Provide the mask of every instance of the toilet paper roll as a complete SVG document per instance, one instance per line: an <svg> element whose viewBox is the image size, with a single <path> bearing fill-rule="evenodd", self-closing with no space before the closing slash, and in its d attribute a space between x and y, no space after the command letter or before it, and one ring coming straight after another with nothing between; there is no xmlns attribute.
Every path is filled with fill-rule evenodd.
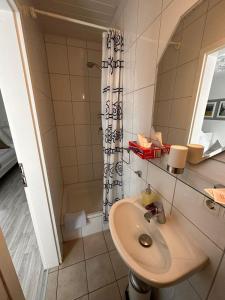
<svg viewBox="0 0 225 300"><path fill-rule="evenodd" d="M170 149L170 151L168 161L168 165L173 168L178 169L184 169L186 162L188 150L188 148L184 146L176 145L172 145Z"/></svg>

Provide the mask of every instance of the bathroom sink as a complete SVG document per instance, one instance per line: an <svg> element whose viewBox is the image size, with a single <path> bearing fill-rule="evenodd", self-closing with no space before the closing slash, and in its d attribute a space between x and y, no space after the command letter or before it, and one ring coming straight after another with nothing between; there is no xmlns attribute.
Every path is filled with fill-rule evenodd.
<svg viewBox="0 0 225 300"><path fill-rule="evenodd" d="M128 198L130 199L124 199L114 204L110 210L109 225L113 241L120 255L129 268L141 279L148 284L155 287L164 287L169 286L187 278L204 267L208 260L207 256L198 248L176 224L176 220L172 217L167 217L166 224L159 224L156 220L152 219L150 223L145 220L144 215L146 211L139 203L137 199ZM149 247L145 247L139 242L139 238L142 234L146 234L150 236L153 244Z"/></svg>

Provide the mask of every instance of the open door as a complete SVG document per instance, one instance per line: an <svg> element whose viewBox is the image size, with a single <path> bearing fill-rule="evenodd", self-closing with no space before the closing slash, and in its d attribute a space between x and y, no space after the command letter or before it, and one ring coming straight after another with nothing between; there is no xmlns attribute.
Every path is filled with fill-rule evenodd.
<svg viewBox="0 0 225 300"><path fill-rule="evenodd" d="M9 5L7 0L0 0L0 38L2 42L0 49L0 87L10 127L18 161L23 165L23 170L26 177L27 188L25 186L25 191L38 244L44 268L47 269L58 265L61 260L59 241L57 233L50 193L42 146L32 90L25 48L22 40L18 36L23 36L19 13L16 6L12 6L13 2Z"/></svg>

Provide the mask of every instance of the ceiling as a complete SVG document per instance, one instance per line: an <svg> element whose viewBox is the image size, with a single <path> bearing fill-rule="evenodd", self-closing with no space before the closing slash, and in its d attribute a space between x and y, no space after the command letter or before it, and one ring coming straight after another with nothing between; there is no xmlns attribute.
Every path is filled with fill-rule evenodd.
<svg viewBox="0 0 225 300"><path fill-rule="evenodd" d="M19 0L28 5L33 6L38 9L59 14L69 17L74 18L106 27L110 27L113 17L118 7L120 0ZM49 17L38 15L38 21L41 26L44 33L56 34L61 35L65 35L77 38L94 40L97 41L101 41L102 37L102 31L93 28L64 21Z"/></svg>
<svg viewBox="0 0 225 300"><path fill-rule="evenodd" d="M106 26L110 26L112 19L119 4L120 0L35 0L36 5L35 6L40 9L64 15L70 17L93 23L100 25Z"/></svg>

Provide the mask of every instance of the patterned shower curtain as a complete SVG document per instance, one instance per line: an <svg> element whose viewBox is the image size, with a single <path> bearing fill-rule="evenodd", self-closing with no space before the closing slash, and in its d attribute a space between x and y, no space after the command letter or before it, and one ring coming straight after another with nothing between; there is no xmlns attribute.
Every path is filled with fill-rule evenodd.
<svg viewBox="0 0 225 300"><path fill-rule="evenodd" d="M122 116L123 118L122 105L123 90L122 83L123 59L123 35L118 31L114 30L110 30L107 32L103 33L102 60L102 97L101 101L102 109L103 145L104 151L104 179L103 202L103 210L104 220L108 222L108 215L111 207L114 203L122 198L122 175L123 167L122 160L123 152L122 141L123 137Z"/></svg>

